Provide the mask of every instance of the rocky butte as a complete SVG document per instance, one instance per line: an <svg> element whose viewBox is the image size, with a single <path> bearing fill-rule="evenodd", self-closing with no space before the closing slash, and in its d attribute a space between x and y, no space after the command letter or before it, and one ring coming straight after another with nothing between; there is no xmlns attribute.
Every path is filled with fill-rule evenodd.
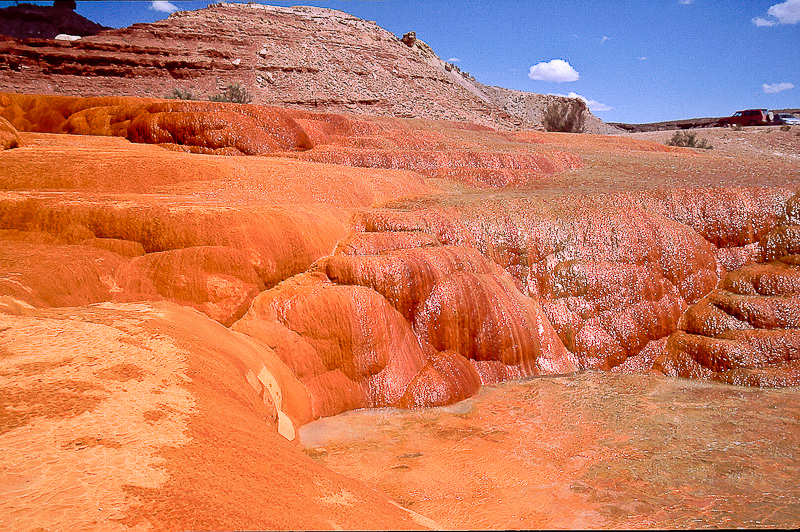
<svg viewBox="0 0 800 532"><path fill-rule="evenodd" d="M373 481L327 467L299 449L297 430L315 420L362 408L418 409L453 405L499 383L534 377L602 375L596 379L654 379L665 386L681 377L739 387L792 387L800 383L800 171L794 132L772 131L789 155L764 150L755 168L748 157L667 146L633 136L541 132L542 96L486 87L443 62L421 40L399 39L370 22L330 9L220 4L74 40L0 38L0 346L0 509L6 529L140 530L389 528L590 526L581 521L513 521L489 509L489 521L454 520L406 501ZM253 92L251 105L154 98L180 86L207 98L233 82ZM612 130L588 115L590 131ZM788 431L797 436L797 417Z"/></svg>

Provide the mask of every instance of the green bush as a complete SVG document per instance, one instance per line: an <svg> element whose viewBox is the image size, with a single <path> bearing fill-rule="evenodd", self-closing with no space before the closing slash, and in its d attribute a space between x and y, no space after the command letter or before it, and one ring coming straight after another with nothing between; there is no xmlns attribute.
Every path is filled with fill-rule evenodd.
<svg viewBox="0 0 800 532"><path fill-rule="evenodd" d="M238 84L228 84L224 90L220 94L210 97L209 100L213 102L226 102L243 104L247 104L252 101L252 97L246 88L241 86Z"/></svg>
<svg viewBox="0 0 800 532"><path fill-rule="evenodd" d="M787 124L784 124L780 126L780 130L783 131L790 131L791 129L791 125Z"/></svg>
<svg viewBox="0 0 800 532"><path fill-rule="evenodd" d="M687 131L676 131L670 140L668 140L666 144L671 146L687 147L705 149L713 149L713 146L709 144L705 138L697 139L696 133L691 133Z"/></svg>
<svg viewBox="0 0 800 532"><path fill-rule="evenodd" d="M585 123L587 107L584 101L576 98L569 98L571 99L554 101L548 104L545 110L543 120L543 124L546 131L553 132L583 133L586 128Z"/></svg>
<svg viewBox="0 0 800 532"><path fill-rule="evenodd" d="M178 87L173 88L171 92L166 94L164 97L168 99L189 100L197 100L198 98L194 96L190 89L182 89Z"/></svg>

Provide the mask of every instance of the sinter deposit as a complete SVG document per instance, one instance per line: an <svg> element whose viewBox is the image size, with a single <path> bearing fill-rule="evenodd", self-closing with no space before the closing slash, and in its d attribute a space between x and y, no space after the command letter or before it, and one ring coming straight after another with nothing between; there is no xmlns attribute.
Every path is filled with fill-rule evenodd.
<svg viewBox="0 0 800 532"><path fill-rule="evenodd" d="M795 399L800 373L800 168L793 158L772 156L773 147L746 157L673 147L628 136L534 132L534 104L522 94L505 95L508 113L476 82L445 64L418 38L400 40L372 23L326 9L223 5L71 41L3 39L0 45L0 230L0 529L161 530L241 529L630 527L800 525L798 500L758 481L751 465L789 489L800 468L794 453L800 433ZM203 92L231 80L254 88L251 105L132 97L163 94L176 79L190 80ZM353 443L340 422L369 436L369 444ZM792 132L775 130L770 135L798 144ZM324 70L320 62L337 63L349 73ZM757 505L718 504L751 496ZM383 408L383 414L352 414L363 408ZM706 461L686 460L683 447ZM55 61L72 53L85 60Z"/></svg>

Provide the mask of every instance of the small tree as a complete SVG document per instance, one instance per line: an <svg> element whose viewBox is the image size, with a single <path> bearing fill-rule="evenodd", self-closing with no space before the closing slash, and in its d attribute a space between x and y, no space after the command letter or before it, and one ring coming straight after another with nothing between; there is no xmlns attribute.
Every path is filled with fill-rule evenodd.
<svg viewBox="0 0 800 532"><path fill-rule="evenodd" d="M586 114L588 110L586 103L582 100L575 98L570 98L563 100L557 100L548 104L544 113L543 122L546 131L553 132L583 133L586 128L585 124Z"/></svg>
<svg viewBox="0 0 800 532"><path fill-rule="evenodd" d="M210 97L209 100L213 102L226 102L243 104L247 104L252 101L252 97L246 88L237 84L228 84L224 90L220 94Z"/></svg>

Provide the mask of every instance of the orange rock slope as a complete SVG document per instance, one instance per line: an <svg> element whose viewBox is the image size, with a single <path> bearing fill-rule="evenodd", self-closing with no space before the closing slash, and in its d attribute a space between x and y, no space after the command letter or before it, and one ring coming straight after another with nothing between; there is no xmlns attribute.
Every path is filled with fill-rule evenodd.
<svg viewBox="0 0 800 532"><path fill-rule="evenodd" d="M53 453L77 464L71 453L90 448L102 458L147 447L149 474L129 482L130 471L118 471L104 488L114 495L113 512L85 522L88 529L106 522L153 528L411 527L436 525L399 508L369 488L307 465L276 433L292 441L300 424L351 409L379 406L410 408L450 404L475 394L481 385L535 375L563 374L588 369L664 374L754 385L793 385L800 382L797 317L800 240L796 165L770 162L767 173L742 183L739 160L621 137L501 132L461 123L359 117L228 104L127 99L89 99L0 94L0 134L11 140L0 154L0 323L4 432L11 449L28 442L44 460ZM5 500L18 523L56 523L37 511L41 497L20 471L15 482L3 483ZM133 433L120 433L106 422L128 403ZM54 485L49 496L71 512L76 491ZM311 510L298 510L305 495L317 501ZM170 424L169 441L160 442L161 423ZM664 177L663 182L641 178L643 171ZM208 498L208 511L190 511ZM39 430L58 435L37 441Z"/></svg>

